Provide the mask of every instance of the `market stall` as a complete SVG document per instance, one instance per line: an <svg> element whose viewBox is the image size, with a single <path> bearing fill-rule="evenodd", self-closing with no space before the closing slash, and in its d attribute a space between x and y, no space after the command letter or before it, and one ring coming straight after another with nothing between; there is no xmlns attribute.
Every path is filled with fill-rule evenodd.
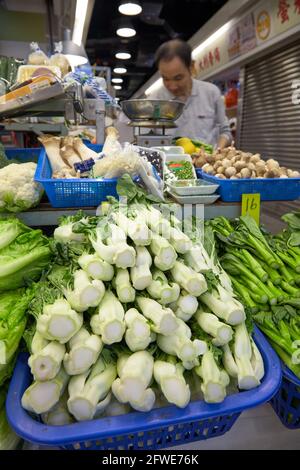
<svg viewBox="0 0 300 470"><path fill-rule="evenodd" d="M297 302L297 279L290 285L292 253L282 256L288 264L282 274L288 278L275 277L274 259L281 259L280 253L273 251L277 238L264 239L255 222L247 216L240 219L240 225L230 225L229 220L239 215L240 204L218 203L203 208L211 222L204 230L206 236L215 234L215 243L206 245L199 230L203 225L190 226L188 235L182 231L182 222L187 220L185 213L169 213L171 200L166 199L158 212L152 204L160 201L159 180L142 172L144 191L128 175L118 179L116 192L123 197L127 196L127 206L111 200L95 218L96 207L88 208L85 216L73 208L51 208L44 204L18 214L19 218L30 221L32 226L59 225L54 231L51 268L46 280L35 284L38 296L29 287L27 292L31 299L25 336L31 357L20 356L14 370L8 394L7 409L9 423L19 435L30 442L67 448L128 449L158 449L220 435L229 431L241 412L270 400L278 389L281 378L281 368L277 356L257 328L254 337L255 343L247 337L245 313L251 311L259 326L265 333L261 309L269 308L271 313L275 305L289 298L279 309L293 308L289 302ZM110 132L103 147L110 156L110 165L105 166L105 155L99 161L97 152L77 141L87 161L95 158L94 167L98 164L99 175L114 171L122 172L123 152L126 157L126 172L131 165L133 177L141 158L148 169L153 168L147 158L154 158L158 168L163 152L150 148L144 157L138 154L135 147L129 149L118 143L115 132ZM235 259L233 266L220 256L217 262L215 256L221 247L218 234L228 238L235 229L238 234L250 229L255 239L248 252L237 249L234 257L229 250L228 260ZM139 359L143 368L149 359L149 377L142 387L137 376L122 377L121 366L123 353L138 368ZM46 158L50 166L58 163L61 154L58 137L41 138L46 151L39 156L40 162ZM61 172L71 171L64 165L57 168L59 179L52 178L52 185L62 181L74 198L74 176L61 181ZM55 303L62 294L70 313L55 313ZM93 381L104 385L101 395L90 396ZM247 358L238 358L248 343L248 373L241 365ZM74 331L65 334L63 325L71 314ZM249 282L264 290L248 297ZM242 285L233 277L229 279L220 262L229 274L242 273ZM261 272L264 280L269 277L268 288L263 288L256 274ZM241 336L241 345L231 343L232 331ZM80 377L85 378L80 392L75 385ZM96 371L102 353L105 366ZM23 276L14 286L20 288L25 280ZM168 327L176 344L169 343ZM215 412L210 403L222 403ZM9 284L2 278L4 295ZM51 349L57 346L54 365ZM176 178L176 170L172 182L191 181ZM18 407L12 407L11 402L17 396ZM54 384L58 388L53 397L50 392ZM81 363L86 356L88 363L78 366L77 360ZM152 388L151 382L152 373L157 384ZM260 258L265 251L269 256L268 260ZM172 394L179 386L180 392L177 397ZM134 390L140 388L142 393L136 397ZM234 211L231 217L226 218L226 211ZM30 367L35 380L31 385ZM67 142L71 147L76 144L76 140ZM65 396L64 389L75 395ZM297 273L298 266L295 259L293 266ZM110 327L110 310L114 320ZM159 366L170 372L159 372ZM31 418L27 411L33 412L36 417ZM168 419L161 419L162 413L168 415ZM208 213L214 206L217 213ZM104 384L105 373L110 381ZM146 403L139 402L143 395ZM99 432L99 419L103 430ZM11 201L11 211L16 208ZM53 299L46 305L46 298ZM115 252L119 244L122 250ZM84 298L88 303L80 305ZM185 411L178 414L178 408Z"/></svg>
<svg viewBox="0 0 300 470"><path fill-rule="evenodd" d="M298 110L283 128L288 130L278 153L270 153L267 121L256 140L251 140L252 102L250 73L255 64L246 66L248 84L242 110L247 126L240 126L237 142L221 148L188 135L172 138L165 132L176 127L175 120L183 113L184 103L174 100L136 99L123 101L122 109L138 132L133 143L122 142L115 127L106 125L110 109L118 106L105 89L105 84L84 72L65 70L59 81L46 62L42 51L34 46L29 63L23 65L16 83L0 95L0 122L8 130L31 126L38 136L36 148L0 148L0 449L26 448L47 446L73 450L158 450L228 436L244 416L269 403L285 427L300 430L300 217L299 213L300 183L299 165L294 159L297 140L289 125L298 115ZM274 201L285 212L283 217L265 224L264 212ZM65 123L24 123L23 118L32 116L64 117ZM231 54L234 59L235 34L231 34ZM213 57L219 63L220 57L216 51ZM63 69L66 65L63 57L59 57Z"/></svg>

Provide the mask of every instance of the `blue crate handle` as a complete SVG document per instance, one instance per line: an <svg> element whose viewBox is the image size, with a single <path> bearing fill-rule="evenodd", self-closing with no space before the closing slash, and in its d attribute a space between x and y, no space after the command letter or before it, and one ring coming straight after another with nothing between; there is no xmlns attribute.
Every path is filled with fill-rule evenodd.
<svg viewBox="0 0 300 470"><path fill-rule="evenodd" d="M284 377L297 386L300 387L300 379L286 366L283 362L282 365L282 371L283 377Z"/></svg>
<svg viewBox="0 0 300 470"><path fill-rule="evenodd" d="M11 380L6 402L6 410L9 423L18 435L28 441L51 446L61 446L86 441L98 441L102 439L126 435L151 430L158 430L166 426L171 426L229 415L230 416L269 401L279 388L281 380L281 366L277 355L259 330L255 327L254 339L262 354L265 366L265 375L260 386L255 389L228 396L223 403L215 404L208 404L203 401L192 401L184 410L172 405L156 409L146 413L133 412L125 415L104 418L60 426L48 426L34 420L21 406L21 398L26 388L30 385L32 378L27 363L28 355L24 353L20 354ZM213 428L211 430L206 437L214 437ZM182 440L172 445L187 442Z"/></svg>

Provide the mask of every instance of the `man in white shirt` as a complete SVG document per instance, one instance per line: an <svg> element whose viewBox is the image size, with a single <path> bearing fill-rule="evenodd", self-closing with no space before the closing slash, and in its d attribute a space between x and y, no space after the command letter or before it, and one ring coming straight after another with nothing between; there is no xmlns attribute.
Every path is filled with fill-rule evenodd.
<svg viewBox="0 0 300 470"><path fill-rule="evenodd" d="M223 148L231 144L232 138L229 123L225 113L225 109L220 90L213 84L192 78L192 71L193 67L192 56L192 51L189 44L179 39L175 39L162 44L158 49L155 56L155 62L161 75L163 82L163 87L147 96L151 99L174 100L185 101L185 106L182 114L175 122L178 127L167 132L175 136L185 136L193 139L197 139L220 148Z"/></svg>

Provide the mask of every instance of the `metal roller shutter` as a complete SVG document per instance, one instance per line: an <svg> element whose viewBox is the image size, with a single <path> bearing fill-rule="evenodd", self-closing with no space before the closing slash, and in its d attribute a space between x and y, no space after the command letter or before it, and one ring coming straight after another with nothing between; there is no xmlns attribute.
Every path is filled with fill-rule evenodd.
<svg viewBox="0 0 300 470"><path fill-rule="evenodd" d="M242 82L241 106L239 116L239 125L237 143L238 147L246 151L261 154L264 159L273 158L279 161L281 165L293 169L300 170L300 104L296 105L292 100L292 84L294 80L300 80L300 39L297 42L245 66ZM299 208L299 199L298 202L285 203L287 210Z"/></svg>

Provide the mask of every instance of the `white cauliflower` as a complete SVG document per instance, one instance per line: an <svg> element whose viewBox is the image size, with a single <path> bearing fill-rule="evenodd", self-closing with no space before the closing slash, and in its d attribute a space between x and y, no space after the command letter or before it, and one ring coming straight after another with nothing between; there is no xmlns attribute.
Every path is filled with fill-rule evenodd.
<svg viewBox="0 0 300 470"><path fill-rule="evenodd" d="M0 170L0 212L18 212L26 210L38 204L41 198L43 191L42 186L34 181L34 176L36 168L36 164L32 162L19 164L11 164L1 169Z"/></svg>

